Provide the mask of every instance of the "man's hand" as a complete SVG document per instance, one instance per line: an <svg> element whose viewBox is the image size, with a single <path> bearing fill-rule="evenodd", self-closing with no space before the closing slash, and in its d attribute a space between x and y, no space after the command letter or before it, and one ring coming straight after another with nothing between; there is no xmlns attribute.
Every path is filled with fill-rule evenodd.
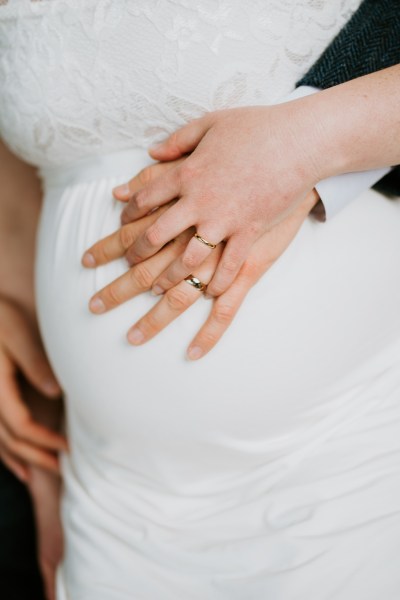
<svg viewBox="0 0 400 600"><path fill-rule="evenodd" d="M58 475L36 466L30 465L28 487L32 498L36 527L37 549L38 561L44 584L46 600L55 600L55 577L57 568L61 560L63 552L63 538L60 514L61 479ZM59 430L62 415L60 403L50 402L23 378L21 382L20 390L26 404L35 422L39 423L50 429Z"/></svg>
<svg viewBox="0 0 400 600"><path fill-rule="evenodd" d="M175 199L179 200L140 234L126 254L131 264L136 264L153 255L168 242L189 228L194 227L200 236L213 244L226 243L220 262L208 289L210 295L218 296L228 289L236 277L252 246L260 237L292 212L305 198L320 178L319 166L310 136L312 116L302 109L302 99L271 107L253 107L230 109L212 113L190 123L172 135L166 142L151 150L152 157L161 161L171 161L191 152L185 161L153 181L142 190L133 192L129 184L116 189L116 196L129 201L122 214L122 223L126 224L143 216L153 209ZM153 291L161 293L181 281L198 267L213 250L193 237L182 254L155 280Z"/></svg>
<svg viewBox="0 0 400 600"><path fill-rule="evenodd" d="M30 478L29 489L31 494L35 516L38 549L37 549L39 566L44 584L46 600L56 600L56 572L63 555L63 538L60 514L61 480L58 476L42 470L33 466L30 471Z"/></svg>
<svg viewBox="0 0 400 600"><path fill-rule="evenodd" d="M301 225L318 200L318 194L313 190L293 212L292 214L260 238L251 249L248 257L231 287L214 301L209 317L189 347L188 356L194 360L202 357L214 347L231 323L247 293L257 281L281 255L293 239ZM179 236L178 240L168 245L157 254L137 265L132 266L128 272L98 292L91 300L90 307L93 312L100 313L111 309L141 293L151 289L155 281L168 264L183 252L185 244L192 234L192 229ZM128 340L135 345L146 342L157 334L201 297L200 292L183 281L168 290L162 298L128 333ZM155 221L167 208L163 207L157 211L132 223L123 226L120 230L98 242L87 251L83 258L83 264L88 267L99 266L126 255L134 241L148 225ZM127 183L129 194L134 194L183 161L156 164L147 168ZM222 244L193 272L203 283L208 283L212 278L223 250ZM124 199L116 189L115 194L118 199Z"/></svg>
<svg viewBox="0 0 400 600"><path fill-rule="evenodd" d="M57 452L68 447L63 436L36 422L33 418L23 399L18 382L18 372L22 374L34 387L49 398L57 398L61 391L45 355L38 332L30 317L15 303L5 298L0 297L0 457L15 475L26 482L30 476L27 464L33 464L53 472L58 472L58 463Z"/></svg>

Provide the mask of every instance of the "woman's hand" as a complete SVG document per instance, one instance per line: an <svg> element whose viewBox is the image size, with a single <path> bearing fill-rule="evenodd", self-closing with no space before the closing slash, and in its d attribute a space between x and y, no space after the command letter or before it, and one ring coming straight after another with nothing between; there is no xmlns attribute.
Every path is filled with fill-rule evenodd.
<svg viewBox="0 0 400 600"><path fill-rule="evenodd" d="M22 308L10 300L0 296L0 457L15 475L24 481L29 479L28 464L36 465L55 473L58 473L58 463L57 452L66 449L67 445L64 437L34 420L29 409L26 405L19 385L18 374L22 373L32 386L49 398L53 399L58 397L61 391L45 355L36 326Z"/></svg>
<svg viewBox="0 0 400 600"><path fill-rule="evenodd" d="M262 236L254 246L231 287L213 302L210 316L189 347L188 356L192 359L200 358L212 349L226 330L233 319L248 291L281 255L295 236L302 223L318 200L318 194L313 190L293 213L273 229ZM185 232L174 242L152 257L133 267L125 274L98 292L91 300L90 307L93 312L100 313L111 309L141 293L150 290L162 271L173 260L182 253L186 243L192 234L192 230ZM201 296L198 290L183 281L165 293L161 300L128 332L128 340L135 345L144 343L156 335L183 312ZM133 223L125 225L118 231L92 246L83 257L83 264L88 267L98 266L126 255L132 243L148 225L158 218L159 212L155 212ZM167 171L177 166L173 160L171 163L160 163L146 168L128 183L129 193L135 193ZM211 280L223 250L223 245L219 245L216 249L194 273L202 282L207 283ZM160 212L167 210L162 206ZM117 190L116 197L120 198Z"/></svg>
<svg viewBox="0 0 400 600"><path fill-rule="evenodd" d="M306 218L319 199L316 192L312 191L293 213L256 241L234 281L227 291L214 299L209 317L189 346L187 354L192 361L201 358L211 350L221 338L233 320L248 292L251 288L268 270L284 252L297 233ZM128 340L135 345L144 343L153 337L187 309L199 298L199 292L184 281L166 292L160 302L132 327L128 334ZM222 250L218 254L209 256L202 265L196 269L194 273L204 284L211 280L218 263Z"/></svg>
<svg viewBox="0 0 400 600"><path fill-rule="evenodd" d="M218 296L228 289L238 273L252 246L260 237L292 212L304 199L321 177L314 147L312 117L302 109L302 99L271 107L250 107L224 110L209 114L190 123L172 135L168 140L151 150L151 156L157 160L171 161L191 152L185 161L153 181L142 190L133 192L129 185L115 190L118 197L129 201L122 214L122 223L126 224L173 199L179 200L150 224L136 239L127 253L130 264L136 264L153 255L168 242L192 226L201 237L214 244L227 241L221 259L208 288L209 295ZM155 280L154 289L162 293L194 271L213 250L193 236L184 252Z"/></svg>

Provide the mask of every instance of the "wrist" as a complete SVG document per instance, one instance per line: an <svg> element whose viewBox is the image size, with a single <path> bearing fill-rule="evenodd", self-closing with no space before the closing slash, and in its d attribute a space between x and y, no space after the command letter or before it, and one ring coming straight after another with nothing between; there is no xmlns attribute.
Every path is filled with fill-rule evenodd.
<svg viewBox="0 0 400 600"><path fill-rule="evenodd" d="M310 99L309 108L313 120L314 148L319 156L319 178L317 183L330 177L357 170L357 166L355 162L355 148L357 148L357 134L354 127L355 118L352 114L353 110L343 111L343 106L340 101L340 91L331 88Z"/></svg>
<svg viewBox="0 0 400 600"><path fill-rule="evenodd" d="M313 100L320 94L314 94L291 101L286 104L287 111L284 115L284 119L290 124L291 136L288 143L293 145L292 152L297 162L296 175L297 179L302 179L305 189L314 189L317 183L324 178L324 173L327 167L325 163L326 152L323 136L319 135L319 128L313 106Z"/></svg>
<svg viewBox="0 0 400 600"><path fill-rule="evenodd" d="M302 106L303 112L308 112L311 120L313 148L318 154L319 180L342 174L386 167L398 163L400 159L398 139L400 134L400 122L398 118L400 64L396 66L373 73L330 88L297 101Z"/></svg>
<svg viewBox="0 0 400 600"><path fill-rule="evenodd" d="M315 186L324 179L344 173L357 170L354 148L357 147L357 133L354 126L355 119L352 115L352 111L348 111L342 116L339 111L343 110L343 97L341 102L341 90L331 89L321 91L317 94L312 94L295 100L290 103L291 112L290 121L295 137L299 142L299 147L306 147L303 163L303 169L308 171L311 176L311 186ZM343 85L337 87L342 89Z"/></svg>

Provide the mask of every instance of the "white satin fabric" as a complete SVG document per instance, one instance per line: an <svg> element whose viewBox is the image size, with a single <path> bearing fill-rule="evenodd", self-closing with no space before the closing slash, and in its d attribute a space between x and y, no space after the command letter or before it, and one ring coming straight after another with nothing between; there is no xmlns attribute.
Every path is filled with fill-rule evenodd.
<svg viewBox="0 0 400 600"><path fill-rule="evenodd" d="M223 98L226 106L244 104L252 98L269 103L268 79L261 80L262 69L288 90L335 34L354 9L356 2L326 1L248 2L164 0L111 2L101 0L78 6L74 0L35 3L35 8L3 21L1 77L11 85L11 91L0 91L2 134L14 149L40 167L46 192L38 239L36 284L41 328L52 363L66 393L71 454L63 458L65 494L62 508L67 548L58 579L58 600L378 600L399 599L400 499L400 205L370 191L326 225L307 220L289 249L250 293L228 333L208 356L193 364L183 357L186 347L211 308L203 298L150 343L138 348L129 347L125 337L128 327L157 300L146 294L102 316L90 315L86 304L94 292L127 270L123 259L93 271L81 267L81 255L91 244L118 227L121 206L112 199L111 189L148 164L147 142L213 106L213 98ZM51 50L62 59L58 81L48 73ZM216 89L228 74L232 84ZM26 88L34 91L28 108Z"/></svg>

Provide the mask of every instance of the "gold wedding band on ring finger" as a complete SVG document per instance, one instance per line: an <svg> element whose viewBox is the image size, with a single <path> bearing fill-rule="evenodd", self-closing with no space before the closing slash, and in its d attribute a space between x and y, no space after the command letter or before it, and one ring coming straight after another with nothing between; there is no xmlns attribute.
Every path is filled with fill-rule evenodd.
<svg viewBox="0 0 400 600"><path fill-rule="evenodd" d="M186 278L183 280L187 283L192 286L200 292L204 292L206 289L207 285L200 280L200 279L195 276L191 274Z"/></svg>
<svg viewBox="0 0 400 600"><path fill-rule="evenodd" d="M194 238L204 245L212 249L215 249L217 246L218 245L207 240L201 236L196 232L194 235Z"/></svg>

